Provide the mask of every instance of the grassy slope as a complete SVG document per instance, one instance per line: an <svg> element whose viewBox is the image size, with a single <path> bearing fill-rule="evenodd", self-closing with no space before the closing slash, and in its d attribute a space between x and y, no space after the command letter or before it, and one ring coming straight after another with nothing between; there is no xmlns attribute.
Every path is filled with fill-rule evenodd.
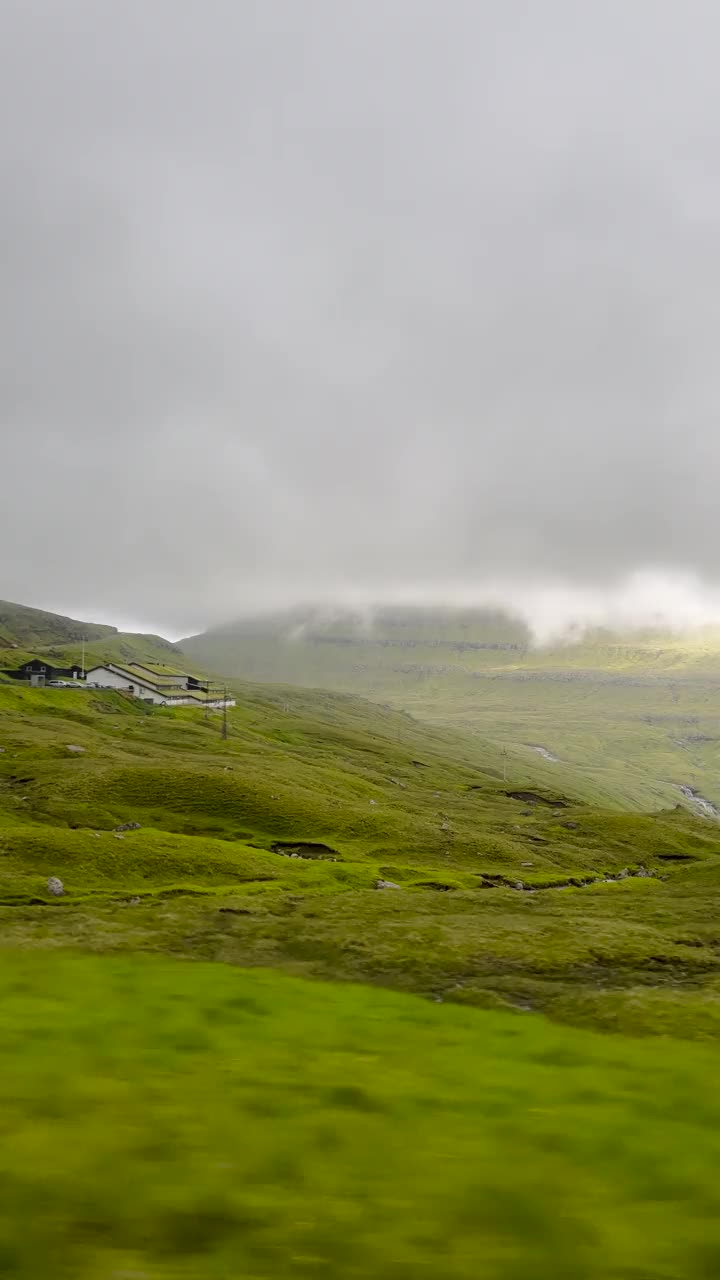
<svg viewBox="0 0 720 1280"><path fill-rule="evenodd" d="M223 743L217 714L139 707L115 693L0 686L0 1080L2 1091L0 1273L18 1279L143 1275L158 1280L222 1277L486 1277L490 1280L702 1280L718 1270L716 1046L688 1042L720 1039L720 826L675 810L649 817L594 808L595 781L542 761L340 694L243 685ZM272 850L277 841L324 843L337 861L290 859ZM572 802L562 808L508 797L517 788ZM602 1036L583 1027L665 1037L662 1042ZM48 874L62 877L67 894L54 900L45 888ZM652 876L605 879L643 863ZM376 889L377 877L394 880L400 889ZM547 1011L560 1026L526 1013ZM299 980L345 980L343 987ZM140 830L111 830L132 819Z"/></svg>
<svg viewBox="0 0 720 1280"><path fill-rule="evenodd" d="M122 661L147 660L169 664L180 655L177 646L161 637L150 634L120 633L115 627L87 622L0 600L0 666L15 667L30 657L43 654L53 663L66 666L80 661L84 651L87 666L109 660Z"/></svg>
<svg viewBox="0 0 720 1280"><path fill-rule="evenodd" d="M18 1280L144 1276L155 1280L244 1277L412 1280L441 1276L457 1280L692 1280L716 1275L720 1266L720 1104L713 1086L717 1055L707 1047L634 1041L555 1027L545 1021L438 1006L390 993L300 982L275 974L129 957L20 955L0 952L0 1073L3 1083L3 1141L0 1145L0 1270Z"/></svg>
<svg viewBox="0 0 720 1280"><path fill-rule="evenodd" d="M599 802L643 810L662 808L681 799L679 785L694 787L720 808L720 635L706 631L682 638L652 634L621 637L597 633L576 644L534 649L522 625L492 614L408 610L380 616L370 628L351 618L306 622L294 615L250 621L181 642L183 649L196 661L225 675L347 690L406 709L428 721L456 724L479 732L486 740L534 755L533 747L543 746L568 766L583 777Z"/></svg>
<svg viewBox="0 0 720 1280"><path fill-rule="evenodd" d="M116 633L116 628L99 624L93 624L6 601L0 601L0 648L14 646L22 650L33 650L35 646L44 646L55 643L69 643L80 642L84 636L90 641L106 639Z"/></svg>
<svg viewBox="0 0 720 1280"><path fill-rule="evenodd" d="M545 1009L564 1019L643 1031L665 1030L675 1022L685 1036L714 1036L719 1028L716 979L720 971L715 906L720 869L720 827L677 810L652 816L604 812L577 798L565 808L513 799L504 792L533 784L537 795L560 798L542 785L543 762L531 762L536 778L510 756L504 762L491 747L347 696L247 686L231 716L228 742L219 737L219 717L186 710L143 710L116 694L0 687L0 919L5 940L31 946L78 942L96 949L142 947L248 964L272 963L294 972L371 981L465 1002ZM330 861L284 857L272 848L276 843L322 843ZM68 892L55 902L45 888L48 875L60 875ZM605 882L606 878L643 865L652 877ZM114 826L137 821L142 829L113 834ZM376 890L378 878L400 884L400 890Z"/></svg>

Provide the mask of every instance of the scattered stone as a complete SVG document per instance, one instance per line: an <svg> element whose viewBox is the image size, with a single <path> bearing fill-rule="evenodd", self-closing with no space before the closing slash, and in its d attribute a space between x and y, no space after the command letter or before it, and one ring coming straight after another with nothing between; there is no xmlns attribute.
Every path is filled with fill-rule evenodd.
<svg viewBox="0 0 720 1280"><path fill-rule="evenodd" d="M449 831L450 829L450 823L447 821L442 821L440 829L443 831Z"/></svg>
<svg viewBox="0 0 720 1280"><path fill-rule="evenodd" d="M579 823L572 821L568 821L562 824L566 828L572 830L578 829Z"/></svg>
<svg viewBox="0 0 720 1280"><path fill-rule="evenodd" d="M6 749L4 748L0 748L0 754L4 754L6 751Z"/></svg>
<svg viewBox="0 0 720 1280"><path fill-rule="evenodd" d="M140 896L134 896L128 900L128 905L136 905L140 904L141 900Z"/></svg>
<svg viewBox="0 0 720 1280"><path fill-rule="evenodd" d="M386 889L399 890L401 886L393 882L386 880L380 879L376 881L375 889Z"/></svg>
<svg viewBox="0 0 720 1280"><path fill-rule="evenodd" d="M530 868L534 865L530 862L524 862L520 865L524 868Z"/></svg>
<svg viewBox="0 0 720 1280"><path fill-rule="evenodd" d="M71 744L67 744L67 750L74 753L83 753L85 750L85 748L79 745Z"/></svg>
<svg viewBox="0 0 720 1280"><path fill-rule="evenodd" d="M114 831L112 833L116 839L124 839L124 837L120 832Z"/></svg>
<svg viewBox="0 0 720 1280"><path fill-rule="evenodd" d="M370 805L373 806L377 805L377 801L375 799L371 799L369 802Z"/></svg>
<svg viewBox="0 0 720 1280"><path fill-rule="evenodd" d="M50 876L47 881L47 891L54 896L62 896L64 893L64 886L62 881L58 877Z"/></svg>
<svg viewBox="0 0 720 1280"><path fill-rule="evenodd" d="M137 822L132 821L119 825L113 829L114 833L140 829L141 824Z"/></svg>

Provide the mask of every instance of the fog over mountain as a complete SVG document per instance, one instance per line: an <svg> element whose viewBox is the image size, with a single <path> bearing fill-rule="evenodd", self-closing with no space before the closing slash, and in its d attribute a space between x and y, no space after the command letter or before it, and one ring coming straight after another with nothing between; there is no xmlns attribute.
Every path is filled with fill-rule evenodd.
<svg viewBox="0 0 720 1280"><path fill-rule="evenodd" d="M720 82L716 73L720 12L711 0L543 0L384 0L151 0L4 0L0 8L0 476L0 597L183 634L242 611L305 601L506 601L542 630L576 617L641 621L659 612L682 623L720 618L717 476L720 463Z"/></svg>

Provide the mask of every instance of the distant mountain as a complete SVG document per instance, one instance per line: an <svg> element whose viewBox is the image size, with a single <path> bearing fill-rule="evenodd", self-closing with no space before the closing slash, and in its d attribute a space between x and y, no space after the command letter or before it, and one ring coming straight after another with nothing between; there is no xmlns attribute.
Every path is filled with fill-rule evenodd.
<svg viewBox="0 0 720 1280"><path fill-rule="evenodd" d="M577 768L592 776L600 798L622 797L631 805L649 809L688 801L688 795L706 796L720 811L720 634L706 629L683 637L656 632L616 634L597 629L571 641L538 647L523 622L499 612L478 609L382 609L369 620L348 612L295 611L240 620L179 642L193 663L220 676L349 692L408 711L424 720L466 728L493 743Z"/></svg>
<svg viewBox="0 0 720 1280"><path fill-rule="evenodd" d="M346 689L375 694L386 688L393 690L410 679L452 674L457 666L514 661L531 647L531 634L524 623L498 611L406 608L378 610L370 619L351 611L295 610L246 618L178 642L184 652L225 675L267 682L278 681L302 685Z"/></svg>
<svg viewBox="0 0 720 1280"><path fill-rule="evenodd" d="M527 672L577 677L590 673L626 679L720 675L720 632L708 629L683 636L652 631L619 633L598 628L546 645L535 644L529 628L519 619L497 610L438 608L383 608L368 616L348 610L298 609L247 617L179 641L182 650L225 676L269 682L276 681L376 693L413 687L420 681L442 682L492 675Z"/></svg>

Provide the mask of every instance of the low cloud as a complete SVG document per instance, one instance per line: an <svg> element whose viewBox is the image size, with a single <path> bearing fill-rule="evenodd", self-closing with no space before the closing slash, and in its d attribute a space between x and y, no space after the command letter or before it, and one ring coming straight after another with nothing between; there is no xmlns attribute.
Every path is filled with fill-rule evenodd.
<svg viewBox="0 0 720 1280"><path fill-rule="evenodd" d="M0 256L4 286L0 295L0 596L183 634L241 612L305 600L500 599L534 619L539 635L575 617L712 621L717 618L720 373L716 349L720 292L717 49L720 15L712 0L524 4L521 0L391 0L381 6L333 0L152 0L102 6L95 0L5 0L0 55Z"/></svg>
<svg viewBox="0 0 720 1280"><path fill-rule="evenodd" d="M597 628L626 632L651 631L682 634L709 627L720 627L720 588L710 589L695 576L639 571L603 588L579 587L567 582L544 583L491 581L471 588L461 583L430 592L425 585L394 585L383 591L338 586L323 597L313 597L302 586L289 603L286 592L254 602L244 611L245 616L270 615L279 619L289 639L301 639L308 631L347 620L371 634L379 614L395 610L463 612L488 611L503 613L526 624L536 645L572 641Z"/></svg>

